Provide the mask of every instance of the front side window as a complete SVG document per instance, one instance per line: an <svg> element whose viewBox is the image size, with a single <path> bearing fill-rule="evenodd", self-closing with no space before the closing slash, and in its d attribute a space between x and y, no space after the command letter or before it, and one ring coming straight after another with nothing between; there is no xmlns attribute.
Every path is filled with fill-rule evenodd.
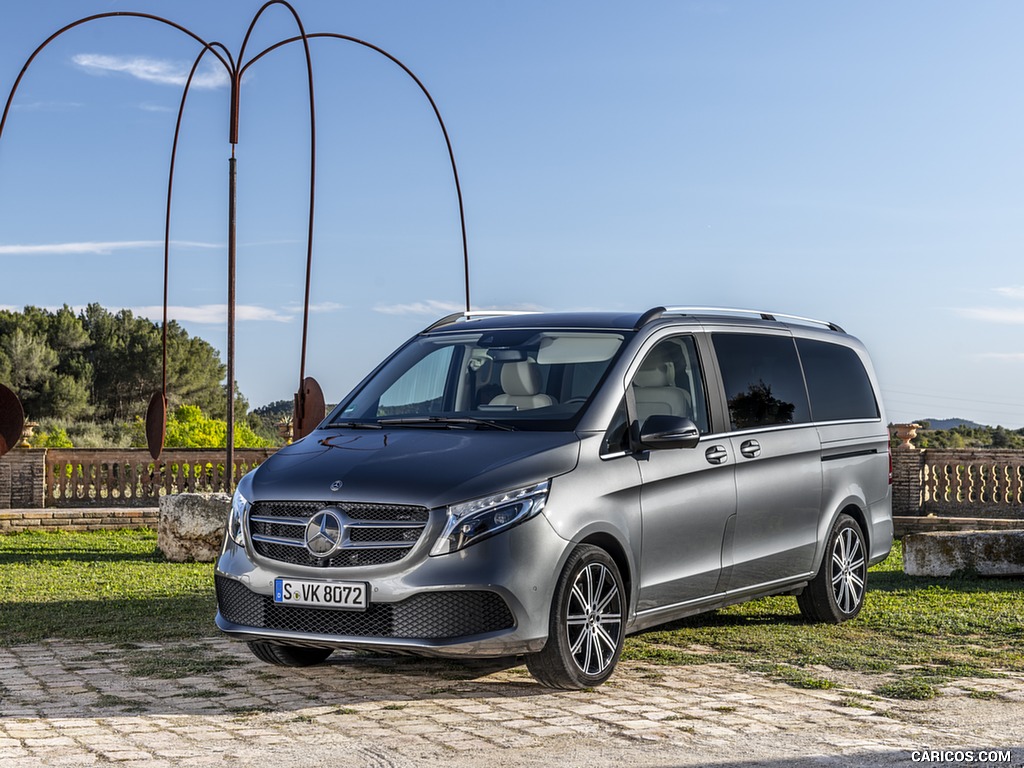
<svg viewBox="0 0 1024 768"><path fill-rule="evenodd" d="M500 427L532 429L573 429L584 405L588 403L621 350L628 333L522 329L505 329L488 331L440 333L417 337L392 357L364 386L336 409L329 422L338 425L432 424L470 428Z"/></svg>
<svg viewBox="0 0 1024 768"><path fill-rule="evenodd" d="M679 336L660 341L645 357L631 383L631 391L636 410L636 418L641 426L651 415L674 415L689 418L696 424L703 435L709 433L709 420L702 373L694 341L691 336Z"/></svg>
<svg viewBox="0 0 1024 768"><path fill-rule="evenodd" d="M811 419L804 381L794 341L791 337L784 336L731 333L719 333L712 336L714 346L725 389L732 430L743 430L778 425L806 423Z"/></svg>

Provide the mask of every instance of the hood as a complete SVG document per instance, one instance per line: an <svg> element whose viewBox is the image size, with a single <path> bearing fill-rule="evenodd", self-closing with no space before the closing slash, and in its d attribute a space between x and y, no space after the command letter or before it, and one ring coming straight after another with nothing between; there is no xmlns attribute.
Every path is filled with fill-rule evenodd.
<svg viewBox="0 0 1024 768"><path fill-rule="evenodd" d="M317 430L296 444L280 449L253 473L250 501L273 500L338 501L418 505L433 508L515 488L566 473L576 466L579 455L579 438L572 432L515 432L409 427L405 428Z"/></svg>

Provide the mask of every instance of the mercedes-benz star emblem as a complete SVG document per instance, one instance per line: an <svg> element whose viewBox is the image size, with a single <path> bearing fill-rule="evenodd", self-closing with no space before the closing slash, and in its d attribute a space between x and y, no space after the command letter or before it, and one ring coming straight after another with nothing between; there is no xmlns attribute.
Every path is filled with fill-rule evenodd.
<svg viewBox="0 0 1024 768"><path fill-rule="evenodd" d="M330 490L335 492L341 489L344 483L340 480L334 480L330 486Z"/></svg>
<svg viewBox="0 0 1024 768"><path fill-rule="evenodd" d="M321 510L311 518L305 529L305 535L304 539L306 548L315 558L327 558L341 548L343 536L343 523L341 518L334 510Z"/></svg>

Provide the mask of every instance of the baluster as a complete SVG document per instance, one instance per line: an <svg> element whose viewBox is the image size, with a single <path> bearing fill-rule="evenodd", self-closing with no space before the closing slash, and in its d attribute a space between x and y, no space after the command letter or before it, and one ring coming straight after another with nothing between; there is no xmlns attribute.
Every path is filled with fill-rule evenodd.
<svg viewBox="0 0 1024 768"><path fill-rule="evenodd" d="M56 463L57 471L57 480L56 485L59 499L62 501L66 498L70 475L69 470L71 466L67 461Z"/></svg>
<svg viewBox="0 0 1024 768"><path fill-rule="evenodd" d="M97 493L97 461L95 456L91 456L86 469L85 482L85 498L90 501L96 499Z"/></svg>
<svg viewBox="0 0 1024 768"><path fill-rule="evenodd" d="M972 464L973 484L974 500L976 504L987 504L991 499L991 481L990 466L983 464Z"/></svg>
<svg viewBox="0 0 1024 768"><path fill-rule="evenodd" d="M940 505L949 502L950 471L950 467L945 464L936 466L935 489L935 499Z"/></svg>
<svg viewBox="0 0 1024 768"><path fill-rule="evenodd" d="M123 502L127 501L126 492L126 478L125 478L127 467L122 457L115 457L114 463L117 497Z"/></svg>

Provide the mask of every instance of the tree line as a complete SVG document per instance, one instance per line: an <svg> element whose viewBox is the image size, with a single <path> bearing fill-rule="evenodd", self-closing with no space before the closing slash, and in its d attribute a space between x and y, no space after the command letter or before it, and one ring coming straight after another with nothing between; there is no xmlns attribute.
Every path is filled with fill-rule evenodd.
<svg viewBox="0 0 1024 768"><path fill-rule="evenodd" d="M1013 430L1000 426L977 426L959 425L949 429L931 429L928 421L921 421L922 428L918 430L918 435L913 441L915 446L922 449L929 448L938 449L983 448L1024 449L1024 429Z"/></svg>
<svg viewBox="0 0 1024 768"><path fill-rule="evenodd" d="M125 309L113 313L95 303L78 312L66 305L55 311L29 306L22 311L0 310L0 380L20 397L27 419L41 423L43 430L60 430L81 436L75 445L124 445L134 443L140 420L144 418L150 397L162 386L162 326ZM199 409L206 418L224 420L227 414L226 367L216 349L203 339L191 336L176 321L169 321L167 329L168 410L172 418L184 404ZM235 420L246 420L248 403L236 386ZM260 419L254 425L272 432Z"/></svg>

